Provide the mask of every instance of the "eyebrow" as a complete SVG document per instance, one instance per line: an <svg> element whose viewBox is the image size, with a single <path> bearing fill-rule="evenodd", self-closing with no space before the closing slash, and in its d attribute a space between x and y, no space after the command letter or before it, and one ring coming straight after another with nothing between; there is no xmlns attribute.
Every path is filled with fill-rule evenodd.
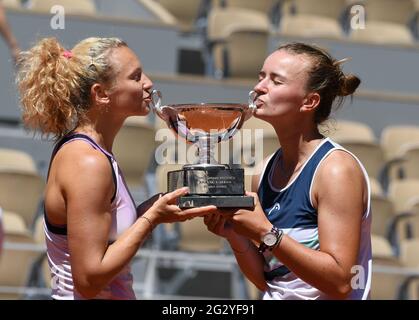
<svg viewBox="0 0 419 320"><path fill-rule="evenodd" d="M273 72L272 73L271 71L270 76L276 78L280 78L282 80L288 80L286 79L288 78L283 75ZM263 71L261 71L260 73L259 71L259 76L263 76L267 74Z"/></svg>
<svg viewBox="0 0 419 320"><path fill-rule="evenodd" d="M137 67L135 70L130 73L131 76L137 73L142 73L143 72L141 67Z"/></svg>

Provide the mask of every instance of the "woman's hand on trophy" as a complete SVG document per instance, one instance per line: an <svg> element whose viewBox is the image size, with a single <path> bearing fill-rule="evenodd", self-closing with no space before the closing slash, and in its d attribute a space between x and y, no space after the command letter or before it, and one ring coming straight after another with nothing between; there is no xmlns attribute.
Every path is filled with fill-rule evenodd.
<svg viewBox="0 0 419 320"><path fill-rule="evenodd" d="M161 197L163 196L163 193L159 193L151 197L147 200L143 202L138 206L136 210L137 212L137 217L139 217L143 215L146 211L150 209L155 202Z"/></svg>
<svg viewBox="0 0 419 320"><path fill-rule="evenodd" d="M227 221L228 219L224 214L216 213L212 213L205 216L204 217L204 222L207 227L208 230L213 233L224 238L229 238L229 237L234 230L233 229L231 224Z"/></svg>
<svg viewBox="0 0 419 320"><path fill-rule="evenodd" d="M266 216L262 208L257 194L253 192L246 192L246 196L253 196L255 205L253 209L240 209L236 210L233 214L228 215L228 220L232 225L235 232L245 237L253 240L259 243L263 234L264 234L271 229L272 225Z"/></svg>
<svg viewBox="0 0 419 320"><path fill-rule="evenodd" d="M217 209L217 207L213 206L198 207L184 210L180 209L176 204L176 200L181 196L183 196L189 193L189 189L186 187L171 192L161 196L158 200L154 202L150 209L145 212L144 215L146 217L155 225L162 223L169 223L182 221L189 220L193 218L206 215L215 212Z"/></svg>

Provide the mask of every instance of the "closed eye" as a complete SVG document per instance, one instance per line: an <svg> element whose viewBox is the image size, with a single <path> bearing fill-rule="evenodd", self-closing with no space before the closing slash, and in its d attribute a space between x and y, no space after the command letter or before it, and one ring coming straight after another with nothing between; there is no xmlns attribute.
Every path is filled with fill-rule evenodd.
<svg viewBox="0 0 419 320"><path fill-rule="evenodd" d="M142 69L140 68L138 68L131 74L130 79L132 79L136 81L140 81L142 77Z"/></svg>

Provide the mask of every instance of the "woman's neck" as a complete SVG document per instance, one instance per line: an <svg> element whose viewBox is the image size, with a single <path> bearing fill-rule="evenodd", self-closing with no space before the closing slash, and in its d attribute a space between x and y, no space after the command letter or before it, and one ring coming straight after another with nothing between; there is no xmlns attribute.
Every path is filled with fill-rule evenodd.
<svg viewBox="0 0 419 320"><path fill-rule="evenodd" d="M301 132L302 131L297 131L293 132L289 131L285 132L279 132L279 130L276 130L278 136L282 151L282 162L285 169L297 168L303 164L308 158L319 144L324 137L319 132L316 127L315 129Z"/></svg>
<svg viewBox="0 0 419 320"><path fill-rule="evenodd" d="M97 122L91 122L80 125L75 129L76 132L85 134L92 138L97 143L104 149L112 154L112 149L114 140L117 134L121 127L123 122L118 125L110 125L109 123L105 123L96 121Z"/></svg>
<svg viewBox="0 0 419 320"><path fill-rule="evenodd" d="M274 169L273 184L279 189L281 189L288 185L300 171L301 169L319 145L323 136L319 135L303 135L289 135L287 139L280 138L281 148L281 155Z"/></svg>

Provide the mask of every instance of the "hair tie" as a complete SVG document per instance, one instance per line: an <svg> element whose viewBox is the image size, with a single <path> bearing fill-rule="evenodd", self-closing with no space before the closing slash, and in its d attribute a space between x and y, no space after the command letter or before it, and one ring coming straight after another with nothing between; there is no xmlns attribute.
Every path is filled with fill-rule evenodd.
<svg viewBox="0 0 419 320"><path fill-rule="evenodd" d="M71 51L67 50L63 52L63 56L68 59L72 58L73 54Z"/></svg>
<svg viewBox="0 0 419 320"><path fill-rule="evenodd" d="M353 59L351 57L347 57L339 60L336 60L333 64L334 66L343 64L344 63Z"/></svg>

